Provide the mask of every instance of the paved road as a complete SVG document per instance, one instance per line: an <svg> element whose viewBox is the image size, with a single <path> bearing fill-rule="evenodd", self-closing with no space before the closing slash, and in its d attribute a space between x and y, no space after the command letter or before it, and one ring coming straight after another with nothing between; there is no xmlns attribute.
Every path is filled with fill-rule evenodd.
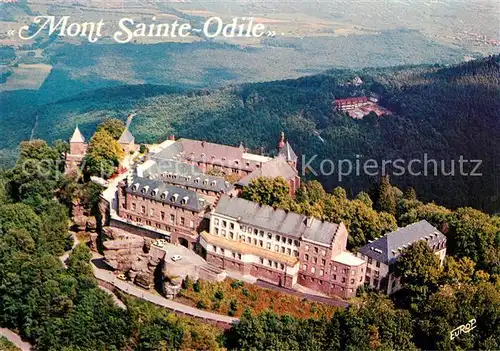
<svg viewBox="0 0 500 351"><path fill-rule="evenodd" d="M348 307L349 305L348 303L340 300L336 300L332 298L326 297L300 292L296 290L290 289L284 287L280 287L262 280L257 280L256 285L266 288L278 291L285 293L290 294L309 299L310 300L335 306L344 307Z"/></svg>
<svg viewBox="0 0 500 351"><path fill-rule="evenodd" d="M23 351L30 351L32 347L29 343L22 341L22 340L19 335L13 332L8 329L0 328L0 336L4 336L16 346L22 350Z"/></svg>
<svg viewBox="0 0 500 351"><path fill-rule="evenodd" d="M142 299L176 312L221 323L232 324L239 320L236 318L217 314L194 308L165 298L142 289L128 282L118 279L111 271L97 267L96 262L94 262L100 258L96 257L92 261L92 265L94 276L98 279L109 283L118 289L128 294Z"/></svg>

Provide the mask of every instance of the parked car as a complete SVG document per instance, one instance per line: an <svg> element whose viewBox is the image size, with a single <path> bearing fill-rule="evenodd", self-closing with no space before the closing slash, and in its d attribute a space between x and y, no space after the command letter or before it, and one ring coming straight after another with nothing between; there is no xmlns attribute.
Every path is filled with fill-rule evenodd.
<svg viewBox="0 0 500 351"><path fill-rule="evenodd" d="M126 278L125 274L121 273L117 275L117 278L121 280L127 280L127 276Z"/></svg>
<svg viewBox="0 0 500 351"><path fill-rule="evenodd" d="M182 259L182 256L180 255L175 255L170 258L175 262L178 261Z"/></svg>

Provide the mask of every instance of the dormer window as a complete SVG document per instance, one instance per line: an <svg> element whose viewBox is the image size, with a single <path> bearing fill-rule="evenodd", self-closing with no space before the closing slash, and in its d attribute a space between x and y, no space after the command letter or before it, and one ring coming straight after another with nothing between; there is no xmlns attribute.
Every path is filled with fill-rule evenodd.
<svg viewBox="0 0 500 351"><path fill-rule="evenodd" d="M149 186L144 186L142 190L140 191L144 194L146 194L148 192L149 188Z"/></svg>
<svg viewBox="0 0 500 351"><path fill-rule="evenodd" d="M215 159L215 155L212 155L211 158L214 159Z"/></svg>
<svg viewBox="0 0 500 351"><path fill-rule="evenodd" d="M181 205L186 205L189 199L189 198L190 197L187 196L183 197L181 201Z"/></svg>
<svg viewBox="0 0 500 351"><path fill-rule="evenodd" d="M197 183L199 183L200 179L198 176L197 178L195 178L194 182Z"/></svg>
<svg viewBox="0 0 500 351"><path fill-rule="evenodd" d="M201 153L201 156L202 158L206 156L205 155L204 153Z"/></svg>
<svg viewBox="0 0 500 351"><path fill-rule="evenodd" d="M235 165L238 165L240 163L238 162L240 161L236 160L234 161Z"/></svg>
<svg viewBox="0 0 500 351"><path fill-rule="evenodd" d="M155 188L151 193L152 196L156 196L158 193L159 189L157 188Z"/></svg>
<svg viewBox="0 0 500 351"><path fill-rule="evenodd" d="M168 191L166 191L161 194L161 199L163 199L163 200L167 198L168 194Z"/></svg>
<svg viewBox="0 0 500 351"><path fill-rule="evenodd" d="M222 157L222 161L225 161L226 159L226 157Z"/></svg>
<svg viewBox="0 0 500 351"><path fill-rule="evenodd" d="M137 191L140 185L139 183L135 183L132 187L132 189L134 192Z"/></svg>
<svg viewBox="0 0 500 351"><path fill-rule="evenodd" d="M173 202L176 202L179 195L178 194L174 194L171 198L172 203Z"/></svg>
<svg viewBox="0 0 500 351"><path fill-rule="evenodd" d="M250 162L247 161L246 164L247 168L248 167L250 166Z"/></svg>
<svg viewBox="0 0 500 351"><path fill-rule="evenodd" d="M208 179L205 179L203 182L203 184L208 185L208 181L209 183Z"/></svg>
<svg viewBox="0 0 500 351"><path fill-rule="evenodd" d="M214 188L216 186L216 182L214 179L211 183L211 184Z"/></svg>

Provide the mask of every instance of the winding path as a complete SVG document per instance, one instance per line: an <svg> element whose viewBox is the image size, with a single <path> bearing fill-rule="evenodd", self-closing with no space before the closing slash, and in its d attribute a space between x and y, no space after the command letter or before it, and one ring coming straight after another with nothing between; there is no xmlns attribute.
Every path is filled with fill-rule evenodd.
<svg viewBox="0 0 500 351"><path fill-rule="evenodd" d="M217 323L221 323L225 325L230 325L238 321L238 318L231 317L217 314L194 308L165 298L142 289L132 284L117 278L111 271L97 267L96 263L103 259L98 254L94 253L94 259L91 260L94 276L100 281L105 282L111 285L115 288L127 294L150 302L154 304L168 309L179 314L187 315L192 317L199 318Z"/></svg>
<svg viewBox="0 0 500 351"><path fill-rule="evenodd" d="M19 335L15 333L8 329L2 328L0 328L0 336L2 336L6 338L15 345L15 346L19 348L23 351L31 351L32 347L32 345L27 342L23 341Z"/></svg>

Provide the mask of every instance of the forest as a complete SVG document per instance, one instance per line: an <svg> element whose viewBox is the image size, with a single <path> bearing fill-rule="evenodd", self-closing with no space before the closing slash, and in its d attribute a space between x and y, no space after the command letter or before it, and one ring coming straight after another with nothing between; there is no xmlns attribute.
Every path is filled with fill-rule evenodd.
<svg viewBox="0 0 500 351"><path fill-rule="evenodd" d="M500 55L452 66L413 66L358 70L331 70L321 74L290 80L230 86L224 88L182 91L168 86L142 85L101 89L41 106L23 104L14 93L3 95L0 103L10 104L10 109L0 117L0 128L4 135L0 143L0 163L11 166L16 157L13 151L25 134L47 140L68 139L77 123L88 138L100 121L112 117L125 120L129 113L137 113L130 129L138 142L151 143L162 141L172 135L238 146L242 142L252 152L274 154L280 131L284 131L300 160L316 156L315 169L321 160L364 160L373 159L378 161L402 159L406 162L426 157L446 164L446 172L450 171L450 163L461 158L468 160L481 160L480 176L447 175L442 173L414 176L405 175L391 178L391 182L403 188L413 186L424 201L434 201L451 208L470 206L496 214L500 207L500 185L498 181L498 160L500 140L499 95ZM394 113L379 118L369 115L359 121L331 108L334 98L372 95L379 96L379 103ZM348 177L339 182L335 174L318 178L328 191L340 185L351 195L371 187L380 178L362 174ZM348 83L358 75L364 83L358 86Z"/></svg>
<svg viewBox="0 0 500 351"><path fill-rule="evenodd" d="M316 216L346 221L355 240L350 240L353 248L399 225L425 219L446 233L449 250L444 266L439 266L439 261L429 247L421 242L410 246L398 262L396 273L402 279L404 289L391 298L363 288L347 309L336 309L332 315L307 318L278 315L271 311L245 311L237 324L224 332L214 326L179 316L145 302L122 296L126 310L117 307L109 295L98 288L89 263L91 252L85 245L79 245L71 252L66 269L58 257L71 246L68 231L71 204L76 197L90 208L96 205L100 188L88 183L80 183L63 175L62 168L54 167L42 174L33 170L49 161L60 166L61 150L68 146L58 141L52 147L40 139L20 144L19 159L13 168L0 172L0 327L10 328L34 344L37 350L220 350L348 350L485 349L492 350L500 348L500 219L471 208L460 208L454 211L437 205L420 201L413 189L398 190L385 176L372 193L363 192L350 199L342 187L327 193L319 182L305 182L294 199L287 198L282 179L271 181L259 178L245 189L244 195L257 201L292 207ZM478 325L473 331L451 341L449 331L472 319L476 319ZM216 293L213 300L221 299Z"/></svg>

